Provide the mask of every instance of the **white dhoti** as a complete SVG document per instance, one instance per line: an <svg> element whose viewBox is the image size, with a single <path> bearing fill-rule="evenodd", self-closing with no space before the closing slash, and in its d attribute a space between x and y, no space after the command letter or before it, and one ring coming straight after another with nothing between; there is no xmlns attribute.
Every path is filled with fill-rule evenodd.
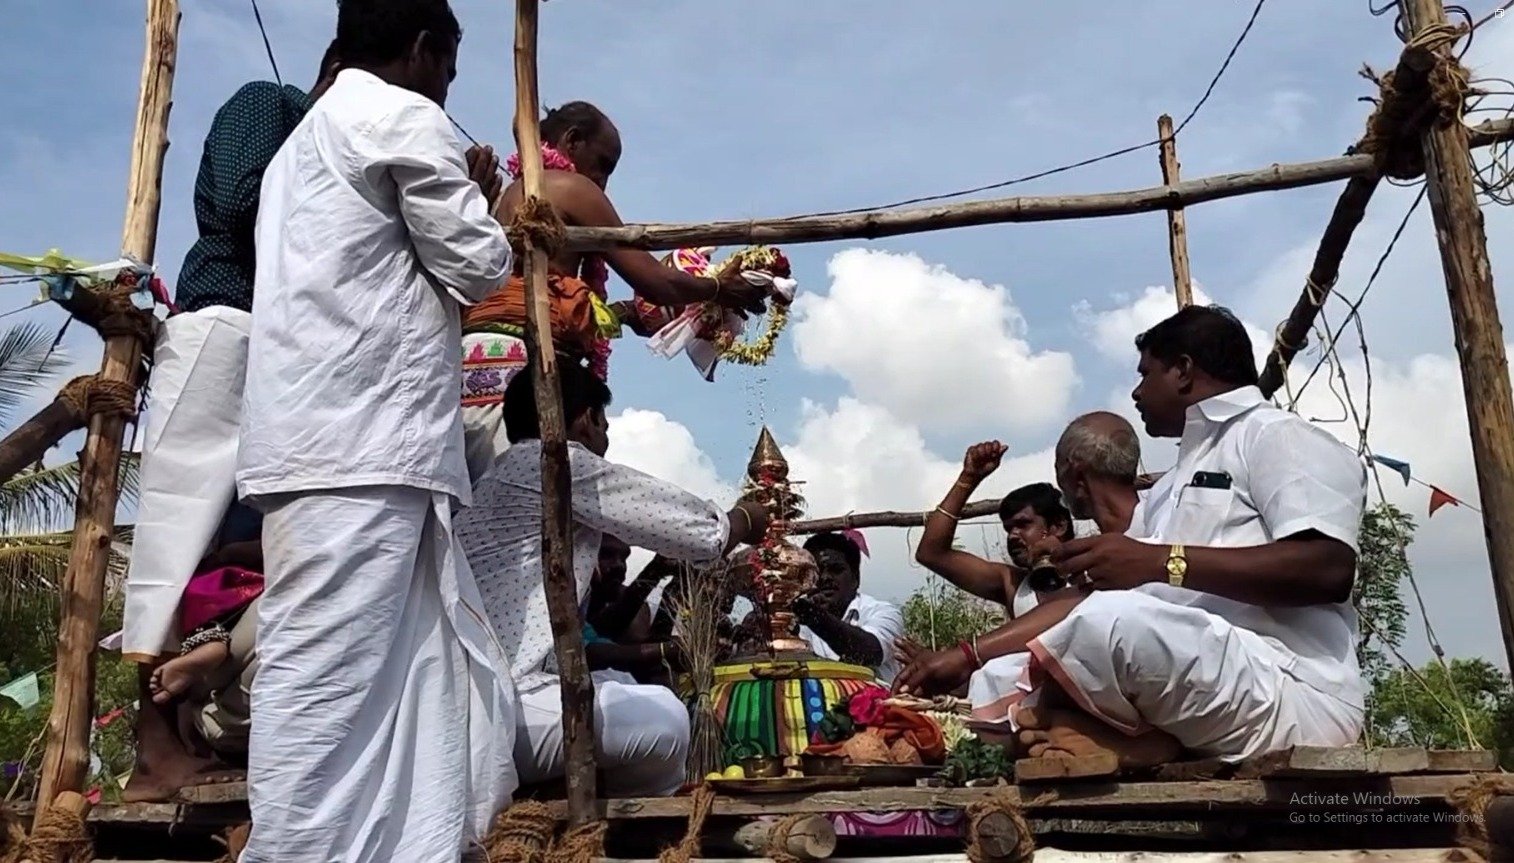
<svg viewBox="0 0 1514 863"><path fill-rule="evenodd" d="M476 483L492 464L495 457L509 446L503 423L503 393L511 378L527 366L525 342L506 333L466 333L462 338L463 364L461 393L466 456L470 482Z"/></svg>
<svg viewBox="0 0 1514 863"><path fill-rule="evenodd" d="M991 723L1012 723L1014 711L1033 691L1026 671L1030 661L1030 654L1024 652L998 657L988 661L970 677L968 693L972 718L977 721Z"/></svg>
<svg viewBox="0 0 1514 863"><path fill-rule="evenodd" d="M667 687L624 683L621 673L595 671L595 717L596 765L603 773L607 793L616 796L665 796L674 794L685 782L691 735L688 709ZM519 722L515 746L516 762L523 782L534 783L562 777L565 773L560 686L551 685L520 693Z"/></svg>
<svg viewBox="0 0 1514 863"><path fill-rule="evenodd" d="M258 501L263 508L266 587L258 611L258 671L252 686L253 725L249 744L249 795L254 829L240 863L350 863L388 861L456 863L466 846L482 838L495 811L507 804L518 783L513 765L514 695L503 653L483 617L473 577L452 534L450 496L408 487L380 486L274 496Z"/></svg>
<svg viewBox="0 0 1514 863"><path fill-rule="evenodd" d="M139 496L132 553L126 580L122 652L129 659L145 661L179 650L178 611L183 591L215 535L235 494L235 466L251 317L246 311L215 305L199 311L173 315L164 322L154 352L144 432Z"/></svg>
<svg viewBox="0 0 1514 863"><path fill-rule="evenodd" d="M1044 670L1082 709L1133 736L1154 727L1174 736L1186 749L1201 755L1235 761L1297 745L1337 747L1356 743L1364 726L1361 706L1301 681L1290 673L1295 658L1284 646L1205 610L1169 602L1139 591L1095 591L1029 646L1033 660L1030 677Z"/></svg>

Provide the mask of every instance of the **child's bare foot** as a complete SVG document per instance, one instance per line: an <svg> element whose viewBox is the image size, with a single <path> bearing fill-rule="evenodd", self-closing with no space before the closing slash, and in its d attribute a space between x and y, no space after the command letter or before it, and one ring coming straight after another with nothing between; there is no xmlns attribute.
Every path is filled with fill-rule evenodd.
<svg viewBox="0 0 1514 863"><path fill-rule="evenodd" d="M196 684L205 681L209 674L229 658L229 644L218 641L197 646L188 652L162 664L153 671L149 685L153 701L158 704L165 704L182 695Z"/></svg>
<svg viewBox="0 0 1514 863"><path fill-rule="evenodd" d="M1155 729L1132 737L1081 711L1071 710L1041 710L1023 707L1015 717L1021 728L1019 739L1029 757L1059 757L1063 758L1112 753L1116 755L1122 768L1139 768L1156 766L1176 760L1181 751L1181 744L1169 734Z"/></svg>

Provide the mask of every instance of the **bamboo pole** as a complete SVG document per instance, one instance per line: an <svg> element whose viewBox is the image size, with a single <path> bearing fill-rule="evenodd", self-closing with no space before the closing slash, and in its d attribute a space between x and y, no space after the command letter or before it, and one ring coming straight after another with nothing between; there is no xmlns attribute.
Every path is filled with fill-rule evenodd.
<svg viewBox="0 0 1514 863"><path fill-rule="evenodd" d="M1461 123L1432 124L1422 136L1428 197L1444 270L1461 373L1497 606L1510 665L1514 668L1514 401L1481 212L1475 196L1467 129ZM1401 4L1411 35L1448 23L1439 0L1403 0ZM1451 56L1449 44L1433 52L1443 58Z"/></svg>
<svg viewBox="0 0 1514 863"><path fill-rule="evenodd" d="M1167 211L1170 256L1172 264L1175 295L1179 309L1192 305L1193 299L1190 266L1187 244L1185 212L1182 207L1174 207ZM1160 147L1160 162L1164 185L1169 187L1179 183L1179 164L1176 152L1174 127L1171 116L1163 113L1158 120Z"/></svg>
<svg viewBox="0 0 1514 863"><path fill-rule="evenodd" d="M118 415L98 414L91 418L82 457L82 473L60 625L55 688L40 779L38 823L47 805L62 791L83 791L89 760L89 736L93 717L95 656L106 571L119 493L119 469L126 418ZM154 258L161 197L161 181L166 148L180 13L177 0L147 0L146 39L131 160L122 248L125 255L146 262ZM105 340L100 378L138 385L143 346L137 335L116 335Z"/></svg>
<svg viewBox="0 0 1514 863"><path fill-rule="evenodd" d="M571 556L571 490L563 409L548 303L548 255L533 246L528 234L524 244L529 354L541 437L542 537L544 549L544 584L561 684L563 735L570 825L579 826L594 821L596 792L593 726L594 692L585 656ZM517 0L515 41L516 109L514 125L526 200L541 197L543 165L540 142L537 61L539 0Z"/></svg>
<svg viewBox="0 0 1514 863"><path fill-rule="evenodd" d="M798 243L883 237L993 224L1097 218L1162 210L1259 192L1311 186L1375 173L1372 155L1360 154L1312 162L1270 166L1262 169L1179 182L1175 185L1101 194L1003 198L931 207L871 210L863 213L828 216L797 216L745 221L727 221L704 224L636 224L613 228L568 227L566 232L569 249L598 250L622 246L654 251L708 245L737 245L757 243ZM1514 119L1484 122L1471 133L1474 147L1514 138Z"/></svg>
<svg viewBox="0 0 1514 863"><path fill-rule="evenodd" d="M881 511L793 522L788 529L789 534L800 535L811 534L855 528L884 527L922 527L931 512L915 512ZM967 503L958 517L963 520L982 517L997 513L1000 501L996 499Z"/></svg>
<svg viewBox="0 0 1514 863"><path fill-rule="evenodd" d="M1298 351L1305 345L1313 323L1338 278L1340 266L1355 230L1364 218L1366 208L1379 184L1378 176L1351 178L1338 199L1320 242L1303 290L1286 320L1276 333L1273 349L1269 354L1258 385L1266 398L1270 398L1283 384L1289 364Z"/></svg>

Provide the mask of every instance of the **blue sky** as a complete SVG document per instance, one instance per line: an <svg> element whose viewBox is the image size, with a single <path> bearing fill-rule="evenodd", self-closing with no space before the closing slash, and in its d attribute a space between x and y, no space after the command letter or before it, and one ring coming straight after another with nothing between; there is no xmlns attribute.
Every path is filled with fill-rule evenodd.
<svg viewBox="0 0 1514 863"><path fill-rule="evenodd" d="M542 103L590 99L620 126L626 152L609 190L626 221L692 221L843 209L981 185L1153 138L1157 114L1186 115L1251 13L1252 0L1064 4L831 2L593 4L560 0L542 5ZM760 421L770 424L789 453L816 514L934 507L967 444L993 437L1009 443L1012 457L989 491L1050 477L1048 448L1067 419L1088 408L1127 408L1134 364L1129 338L1173 309L1164 218L1155 214L1092 221L987 227L871 242L788 247L803 296L773 364L760 370L724 366L715 384L702 383L685 361L654 358L635 340L618 343L611 376L618 406L611 454L715 497L735 487ZM141 54L142 3L18 0L10 11L7 46L14 82L0 92L0 250L108 260L116 256ZM1356 74L1363 62L1389 68L1399 52L1390 19L1371 16L1365 4L1270 0L1212 98L1178 141L1184 178L1338 155L1360 135L1373 86ZM1372 447L1413 464L1417 475L1476 505L1477 497L1447 306L1427 210L1423 206L1363 308L1374 380ZM1187 214L1193 271L1205 295L1236 309L1264 340L1293 304L1339 185L1202 204ZM272 76L246 0L198 0L184 4L158 260L170 283L194 235L191 193L203 135L217 106L243 83ZM1412 552L1433 624L1450 653L1503 660L1478 514L1452 507L1425 521L1426 491L1385 473L1384 489L1422 524ZM510 3L463 0L454 4L466 31L449 110L473 135L508 151L513 98ZM263 14L284 81L307 86L333 30L335 4L326 0L262 0ZM1023 195L1154 186L1161 178L1154 149L1016 187ZM1354 298L1415 191L1381 189L1347 260L1339 288ZM878 531L864 575L869 591L899 599L921 583L902 531ZM1514 76L1514 24L1498 19L1477 33L1469 61L1478 74ZM1509 213L1490 204L1486 217L1495 272L1511 255ZM1300 412L1329 420L1341 410L1321 379L1302 398ZM1355 338L1340 350L1359 403L1366 383ZM81 366L94 367L99 345L75 331L66 343ZM1147 468L1170 465L1172 442L1146 442ZM60 324L54 308L9 316ZM1408 655L1426 657L1423 634L1414 630ZM16 288L6 311L31 299L30 288ZM970 542L993 541L993 531L968 532ZM1349 423L1328 426L1354 445Z"/></svg>

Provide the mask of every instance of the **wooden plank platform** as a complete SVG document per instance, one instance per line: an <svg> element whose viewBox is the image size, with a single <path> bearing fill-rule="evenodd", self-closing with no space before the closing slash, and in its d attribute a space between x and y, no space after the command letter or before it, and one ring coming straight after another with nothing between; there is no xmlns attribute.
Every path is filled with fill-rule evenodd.
<svg viewBox="0 0 1514 863"><path fill-rule="evenodd" d="M1119 852L1077 851L1049 848L1035 850L1034 863L1307 863L1440 863L1483 863L1483 858L1469 850L1457 848L1393 849L1373 850L1224 852ZM921 856L833 858L827 863L877 863L885 860L889 863L967 863L966 854ZM771 863L770 858L750 858L728 859L694 857L690 863ZM598 863L657 863L653 860L600 857Z"/></svg>
<svg viewBox="0 0 1514 863"><path fill-rule="evenodd" d="M1154 814L1171 810L1233 808L1282 808L1314 805L1358 809L1395 800L1417 806L1443 804L1448 793L1474 779L1473 774L1383 776L1332 783L1325 780L1269 779L1180 782L1080 782L982 788L882 788L845 791L718 797L712 811L719 815L766 815L831 812L880 812L962 808L996 794L1028 811L1069 811L1095 809L1148 809ZM600 812L609 819L688 817L689 797L634 798L600 801ZM566 816L565 803L549 803L559 818ZM1339 800L1308 796L1340 794ZM1367 795L1361 801L1352 795Z"/></svg>
<svg viewBox="0 0 1514 863"><path fill-rule="evenodd" d="M1306 863L1459 863L1482 863L1482 858L1471 851L1453 848L1329 851L1210 852L1099 852L1039 849L1035 852L1034 863ZM834 858L828 863L875 863L881 859L892 863L968 863L965 854L947 855L853 858ZM708 858L694 857L691 863L772 863L771 858ZM615 858L598 858L598 863L656 863L655 859ZM189 861L154 860L138 861L97 859L94 863L193 863Z"/></svg>
<svg viewBox="0 0 1514 863"><path fill-rule="evenodd" d="M1256 808L1273 810L1315 806L1345 811L1398 806L1444 808L1447 794L1475 779L1476 774L1411 774L1308 779L1284 778L1152 782L1089 781L980 788L877 788L856 790L717 797L712 813L716 815L745 816L809 813L876 812L963 808L988 796L999 795L1030 812L1051 815L1089 810L1144 810L1142 817L1161 818L1165 812ZM230 784L215 787L220 802L199 804L147 803L97 805L90 813L91 823L220 826L247 820L245 801L231 798L244 788ZM608 819L687 818L691 807L689 796L600 800L600 812ZM566 804L560 800L548 803L557 818L566 818ZM31 805L16 806L17 813L29 818Z"/></svg>

